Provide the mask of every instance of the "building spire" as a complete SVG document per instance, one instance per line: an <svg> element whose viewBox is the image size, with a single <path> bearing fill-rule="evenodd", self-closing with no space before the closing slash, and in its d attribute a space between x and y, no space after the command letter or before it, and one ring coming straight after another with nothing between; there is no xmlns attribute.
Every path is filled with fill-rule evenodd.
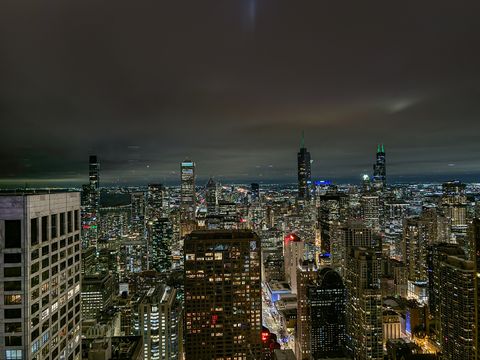
<svg viewBox="0 0 480 360"><path fill-rule="evenodd" d="M300 146L301 150L303 148L305 148L305 143L304 130L302 130L301 142Z"/></svg>
<svg viewBox="0 0 480 360"><path fill-rule="evenodd" d="M384 144L383 143L381 149L383 154L385 152L384 148Z"/></svg>
<svg viewBox="0 0 480 360"><path fill-rule="evenodd" d="M380 144L377 144L377 153L380 153L381 151L381 149Z"/></svg>

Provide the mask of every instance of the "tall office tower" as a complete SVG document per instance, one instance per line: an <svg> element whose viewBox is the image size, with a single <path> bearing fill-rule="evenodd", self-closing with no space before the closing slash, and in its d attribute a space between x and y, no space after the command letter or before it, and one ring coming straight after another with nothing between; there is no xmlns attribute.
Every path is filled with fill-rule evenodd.
<svg viewBox="0 0 480 360"><path fill-rule="evenodd" d="M376 190L383 190L386 186L386 161L384 145L382 144L377 146L376 161L373 167L374 172L373 177L373 185Z"/></svg>
<svg viewBox="0 0 480 360"><path fill-rule="evenodd" d="M321 250L323 254L331 253L331 240L336 238L340 221L345 220L345 211L346 207L345 205L346 195L339 192L327 192L326 194L316 196L319 200L318 215L319 224L320 228Z"/></svg>
<svg viewBox="0 0 480 360"><path fill-rule="evenodd" d="M82 245L85 249L90 246L96 246L98 239L99 212L100 200L99 175L100 165L96 156L92 154L89 158L89 184L84 185L82 191Z"/></svg>
<svg viewBox="0 0 480 360"><path fill-rule="evenodd" d="M380 200L378 196L365 194L361 196L360 200L361 216L366 226L377 231L381 230L380 229Z"/></svg>
<svg viewBox="0 0 480 360"><path fill-rule="evenodd" d="M131 209L132 213L131 217L132 225L132 232L136 234L141 241L144 237L145 227L145 196L144 192L138 191L140 192L133 192L131 195Z"/></svg>
<svg viewBox="0 0 480 360"><path fill-rule="evenodd" d="M311 161L310 154L305 146L304 141L304 135L302 131L302 136L300 150L297 155L298 165L298 200L310 200L311 194Z"/></svg>
<svg viewBox="0 0 480 360"><path fill-rule="evenodd" d="M408 280L414 282L422 282L427 280L427 259L428 233L424 226L424 224L419 217L412 217L404 220L404 225L402 247L402 255L403 261L406 267L407 277Z"/></svg>
<svg viewBox="0 0 480 360"><path fill-rule="evenodd" d="M99 175L100 165L96 155L91 155L89 158L89 183L91 191L90 192L90 198L89 202L93 207L98 208L100 199L99 182Z"/></svg>
<svg viewBox="0 0 480 360"><path fill-rule="evenodd" d="M318 270L317 277L307 288L307 293L310 327L310 335L311 355L313 359L340 357L344 356L344 349L346 337L346 303L347 293L341 277L338 272L328 267L326 267Z"/></svg>
<svg viewBox="0 0 480 360"><path fill-rule="evenodd" d="M210 178L206 186L206 195L207 211L209 215L218 213L218 186L216 182L211 178Z"/></svg>
<svg viewBox="0 0 480 360"><path fill-rule="evenodd" d="M262 310L261 289L261 252L260 239L255 233L245 230L193 231L184 241L185 335L185 360L236 359L260 359L261 353Z"/></svg>
<svg viewBox="0 0 480 360"><path fill-rule="evenodd" d="M80 250L80 194L75 192L41 193L36 194L22 193L0 195L0 285L1 292L0 319L0 358L8 360L19 359L70 359L77 360L81 359L81 338L80 281L81 273Z"/></svg>
<svg viewBox="0 0 480 360"><path fill-rule="evenodd" d="M187 159L181 163L181 202L182 218L188 220L195 220L196 206L196 199L195 176L195 163L192 161Z"/></svg>
<svg viewBox="0 0 480 360"><path fill-rule="evenodd" d="M446 359L465 360L476 359L476 302L476 276L475 263L455 256L448 256L440 262L439 275L439 301L440 325L442 352Z"/></svg>
<svg viewBox="0 0 480 360"><path fill-rule="evenodd" d="M298 265L297 276L298 291L297 292L297 321L295 343L295 353L298 360L307 360L311 359L311 324L309 310L308 288L317 278L317 273L318 269L316 266L314 261L309 260L305 260Z"/></svg>
<svg viewBox="0 0 480 360"><path fill-rule="evenodd" d="M171 249L173 242L173 223L167 218L152 219L148 224L149 244L149 250L148 254L149 260L149 268L161 272L165 272L170 270L172 266L172 253Z"/></svg>
<svg viewBox="0 0 480 360"><path fill-rule="evenodd" d="M166 197L166 191L165 187L161 184L149 184L147 194L145 214L147 219L149 220L162 217L166 215L168 205Z"/></svg>
<svg viewBox="0 0 480 360"><path fill-rule="evenodd" d="M285 271L285 278L288 283L290 283L292 293L297 294L297 270L299 262L303 260L304 256L304 243L297 235L292 233L284 237L284 259L285 263L284 267Z"/></svg>
<svg viewBox="0 0 480 360"><path fill-rule="evenodd" d="M355 359L383 359L383 337L382 318L383 314L381 290L380 286L381 260L377 252L374 248L353 247L350 251L347 261L347 265L345 281L348 295L347 306L347 339L350 350L353 354Z"/></svg>
<svg viewBox="0 0 480 360"><path fill-rule="evenodd" d="M260 187L258 183L251 183L251 198L252 202L259 201L260 199Z"/></svg>
<svg viewBox="0 0 480 360"><path fill-rule="evenodd" d="M134 332L138 335L143 336L144 352L143 360L177 360L181 359L182 346L181 319L181 308L176 299L176 290L170 287L161 284L151 288L139 298L135 305L133 320L134 326Z"/></svg>

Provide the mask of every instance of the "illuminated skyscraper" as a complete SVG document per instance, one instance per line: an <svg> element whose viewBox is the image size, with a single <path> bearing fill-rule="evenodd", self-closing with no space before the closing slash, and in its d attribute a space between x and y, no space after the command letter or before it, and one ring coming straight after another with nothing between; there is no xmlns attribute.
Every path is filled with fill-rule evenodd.
<svg viewBox="0 0 480 360"><path fill-rule="evenodd" d="M362 247L354 247L350 249L347 260L345 283L347 288L348 297L347 304L347 324L348 332L347 343L355 359L363 360L370 359L374 359L383 360L383 337L382 318L383 314L381 290L380 285L380 267L381 261L377 251L371 247L366 248Z"/></svg>
<svg viewBox="0 0 480 360"><path fill-rule="evenodd" d="M329 267L319 268L312 261L303 261L298 267L297 322L296 352L298 360L305 360L335 357L342 357L346 339L346 289L339 273Z"/></svg>
<svg viewBox="0 0 480 360"><path fill-rule="evenodd" d="M431 245L428 248L427 264L428 274L428 301L430 314L434 316L431 322L436 325L432 327L439 338L440 322L440 314L439 310L440 294L441 281L440 274L440 263L449 256L453 256L461 258L465 258L465 254L462 248L456 244L440 243Z"/></svg>
<svg viewBox="0 0 480 360"><path fill-rule="evenodd" d="M455 256L448 256L440 262L439 275L439 301L440 325L440 340L442 347L442 352L446 359L465 360L476 359L476 276L475 263Z"/></svg>
<svg viewBox="0 0 480 360"><path fill-rule="evenodd" d="M165 187L161 184L149 184L148 189L146 201L146 209L145 213L147 219L150 220L156 218L160 218L166 214L168 205L166 197L166 191Z"/></svg>
<svg viewBox="0 0 480 360"><path fill-rule="evenodd" d="M216 182L211 178L210 178L206 186L206 195L207 211L209 215L216 214L218 213L218 187Z"/></svg>
<svg viewBox="0 0 480 360"><path fill-rule="evenodd" d="M196 200L195 177L195 163L192 161L187 159L181 163L181 209L183 218L189 220L194 220L196 211Z"/></svg>
<svg viewBox="0 0 480 360"><path fill-rule="evenodd" d="M85 249L90 246L96 246L98 239L99 212L100 194L99 184L100 182L99 176L100 166L96 155L91 155L89 158L89 184L83 185L82 202L82 245Z"/></svg>
<svg viewBox="0 0 480 360"><path fill-rule="evenodd" d="M133 320L135 334L143 336L144 352L143 360L177 360L181 359L181 309L176 299L176 290L167 286L161 284L149 289L146 293L142 294L135 305Z"/></svg>
<svg viewBox="0 0 480 360"><path fill-rule="evenodd" d="M373 179L373 184L375 189L380 190L386 188L386 162L384 145L382 144L377 146L376 161L373 167L374 172Z"/></svg>
<svg viewBox="0 0 480 360"><path fill-rule="evenodd" d="M459 181L450 181L442 184L442 193L441 204L450 226L451 234L455 236L455 241L462 246L466 253L470 253L472 250L469 242L467 238L467 230L468 226L467 221L467 200L465 192L466 185Z"/></svg>
<svg viewBox="0 0 480 360"><path fill-rule="evenodd" d="M406 267L407 279L414 282L422 282L427 280L427 259L428 233L426 227L419 217L412 217L404 220L402 248L402 253L403 261Z"/></svg>
<svg viewBox="0 0 480 360"><path fill-rule="evenodd" d="M131 215L132 227L132 231L137 235L139 240L144 239L145 233L144 235L145 229L145 196L144 192L139 191L131 193L131 209L132 213Z"/></svg>
<svg viewBox="0 0 480 360"><path fill-rule="evenodd" d="M297 293L297 322L295 344L295 353L298 360L307 360L311 359L311 342L310 331L311 324L309 310L308 288L316 279L318 270L314 262L306 260L298 265L297 276L297 284L298 288Z"/></svg>
<svg viewBox="0 0 480 360"><path fill-rule="evenodd" d="M80 213L80 194L72 192L50 193L0 195L0 358L5 360L56 359L81 360L81 306Z"/></svg>
<svg viewBox="0 0 480 360"><path fill-rule="evenodd" d="M170 271L172 265L171 248L173 241L173 223L167 218L162 218L156 219L156 218L148 222L149 248L148 254L149 260L149 268L160 272Z"/></svg>
<svg viewBox="0 0 480 360"><path fill-rule="evenodd" d="M328 267L318 269L317 277L311 285L307 287L307 294L309 314L308 318L310 322L310 337L311 355L313 359L319 359L329 357L342 357L344 353L344 349L346 338L346 301L347 293L341 277L338 272Z"/></svg>
<svg viewBox="0 0 480 360"><path fill-rule="evenodd" d="M259 237L251 231L230 230L232 231L220 230L216 231L193 231L184 241L185 326L185 360L238 359L261 359L262 306L261 291L261 250Z"/></svg>
<svg viewBox="0 0 480 360"><path fill-rule="evenodd" d="M284 260L285 278L288 283L290 283L292 293L297 294L297 270L299 263L299 261L303 261L304 253L304 243L297 235L292 233L285 236L284 241Z"/></svg>
<svg viewBox="0 0 480 360"><path fill-rule="evenodd" d="M310 200L311 194L311 161L310 154L307 150L304 143L304 135L302 131L302 136L300 150L297 155L298 165L298 200Z"/></svg>
<svg viewBox="0 0 480 360"><path fill-rule="evenodd" d="M378 196L370 194L363 194L360 199L361 211L361 216L366 226L377 231L381 230L380 229L380 201Z"/></svg>

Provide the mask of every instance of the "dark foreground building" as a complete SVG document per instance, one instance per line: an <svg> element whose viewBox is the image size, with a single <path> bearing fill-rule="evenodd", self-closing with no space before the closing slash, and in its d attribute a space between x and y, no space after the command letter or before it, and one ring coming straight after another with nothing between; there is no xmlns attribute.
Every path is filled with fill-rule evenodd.
<svg viewBox="0 0 480 360"><path fill-rule="evenodd" d="M250 231L220 230L216 231L193 231L184 242L185 279L185 359L209 360L214 359L260 359L262 346L261 339L262 321L261 298L261 255L260 240L256 234Z"/></svg>

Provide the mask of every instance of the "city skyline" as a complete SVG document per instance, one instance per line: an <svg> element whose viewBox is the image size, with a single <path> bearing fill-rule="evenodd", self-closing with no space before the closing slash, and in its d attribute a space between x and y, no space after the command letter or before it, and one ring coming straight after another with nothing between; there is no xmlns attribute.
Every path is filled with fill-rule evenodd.
<svg viewBox="0 0 480 360"><path fill-rule="evenodd" d="M0 50L5 54L0 69L0 112L2 128L0 183L49 182L53 184L83 183L85 157L96 153L104 165L104 180L121 184L177 181L177 163L190 156L197 162L199 179L216 176L223 181L294 181L296 173L294 162L301 131L306 131L306 145L313 156L312 176L342 182L352 182L371 169L372 147L379 143L385 143L389 164L389 176L392 181L430 179L441 181L453 178L470 181L479 175L477 138L480 128L477 84L480 77L478 48L473 46L480 33L476 13L479 5L474 2L455 3L443 1L408 2L394 6L372 3L323 4L314 2L291 8L287 1L249 1L237 2L188 2L189 6L149 3L133 7L124 2L115 2L115 6L88 2L76 4L53 1L51 7L31 1L3 3L0 19L2 33L9 34L2 39Z"/></svg>
<svg viewBox="0 0 480 360"><path fill-rule="evenodd" d="M180 185L181 172L176 170L162 171L152 171L150 175L146 176L134 171L130 175L127 171L124 176L112 178L112 174L117 172L108 167L112 164L110 160L99 157L99 161L102 165L102 180L101 187L118 186L145 186L154 182L160 182L165 185L172 186ZM198 181L197 187L206 186L210 179L226 184L249 184L252 180L262 184L269 184L292 185L296 184L298 170L288 162L289 171L288 176L282 177L269 177L268 174L274 172L272 164L264 167L266 176L261 172L256 176L247 174L237 177L232 177L221 174L207 174L200 168L195 171L199 174L194 175ZM436 173L412 175L395 174L395 162L392 166L390 159L390 153L382 148L387 153L390 184L441 183L446 181L457 180L474 183L478 182L478 176L473 173L460 174L455 172L442 174ZM84 170L78 177L50 178L46 177L30 178L0 178L0 187L9 188L21 188L50 187L54 188L71 187L80 187L89 180ZM333 175L329 177L312 171L312 184L318 181L327 181L339 184L360 184L364 176L368 175L371 181L375 181L375 167L372 171L372 164L376 158L373 149L370 153L372 161L364 166L357 176L341 177ZM311 159L311 166L314 170L315 159ZM176 169L184 161L180 161L175 164ZM84 161L84 167L88 167L88 161ZM449 167L454 168L456 164L448 164ZM378 146L386 146L383 144L374 146L378 151ZM87 155L87 159L92 156L97 157L97 155ZM261 166L256 169L262 171ZM331 170L324 173L331 174ZM295 158L291 155L293 163ZM104 164L108 164L106 170Z"/></svg>

